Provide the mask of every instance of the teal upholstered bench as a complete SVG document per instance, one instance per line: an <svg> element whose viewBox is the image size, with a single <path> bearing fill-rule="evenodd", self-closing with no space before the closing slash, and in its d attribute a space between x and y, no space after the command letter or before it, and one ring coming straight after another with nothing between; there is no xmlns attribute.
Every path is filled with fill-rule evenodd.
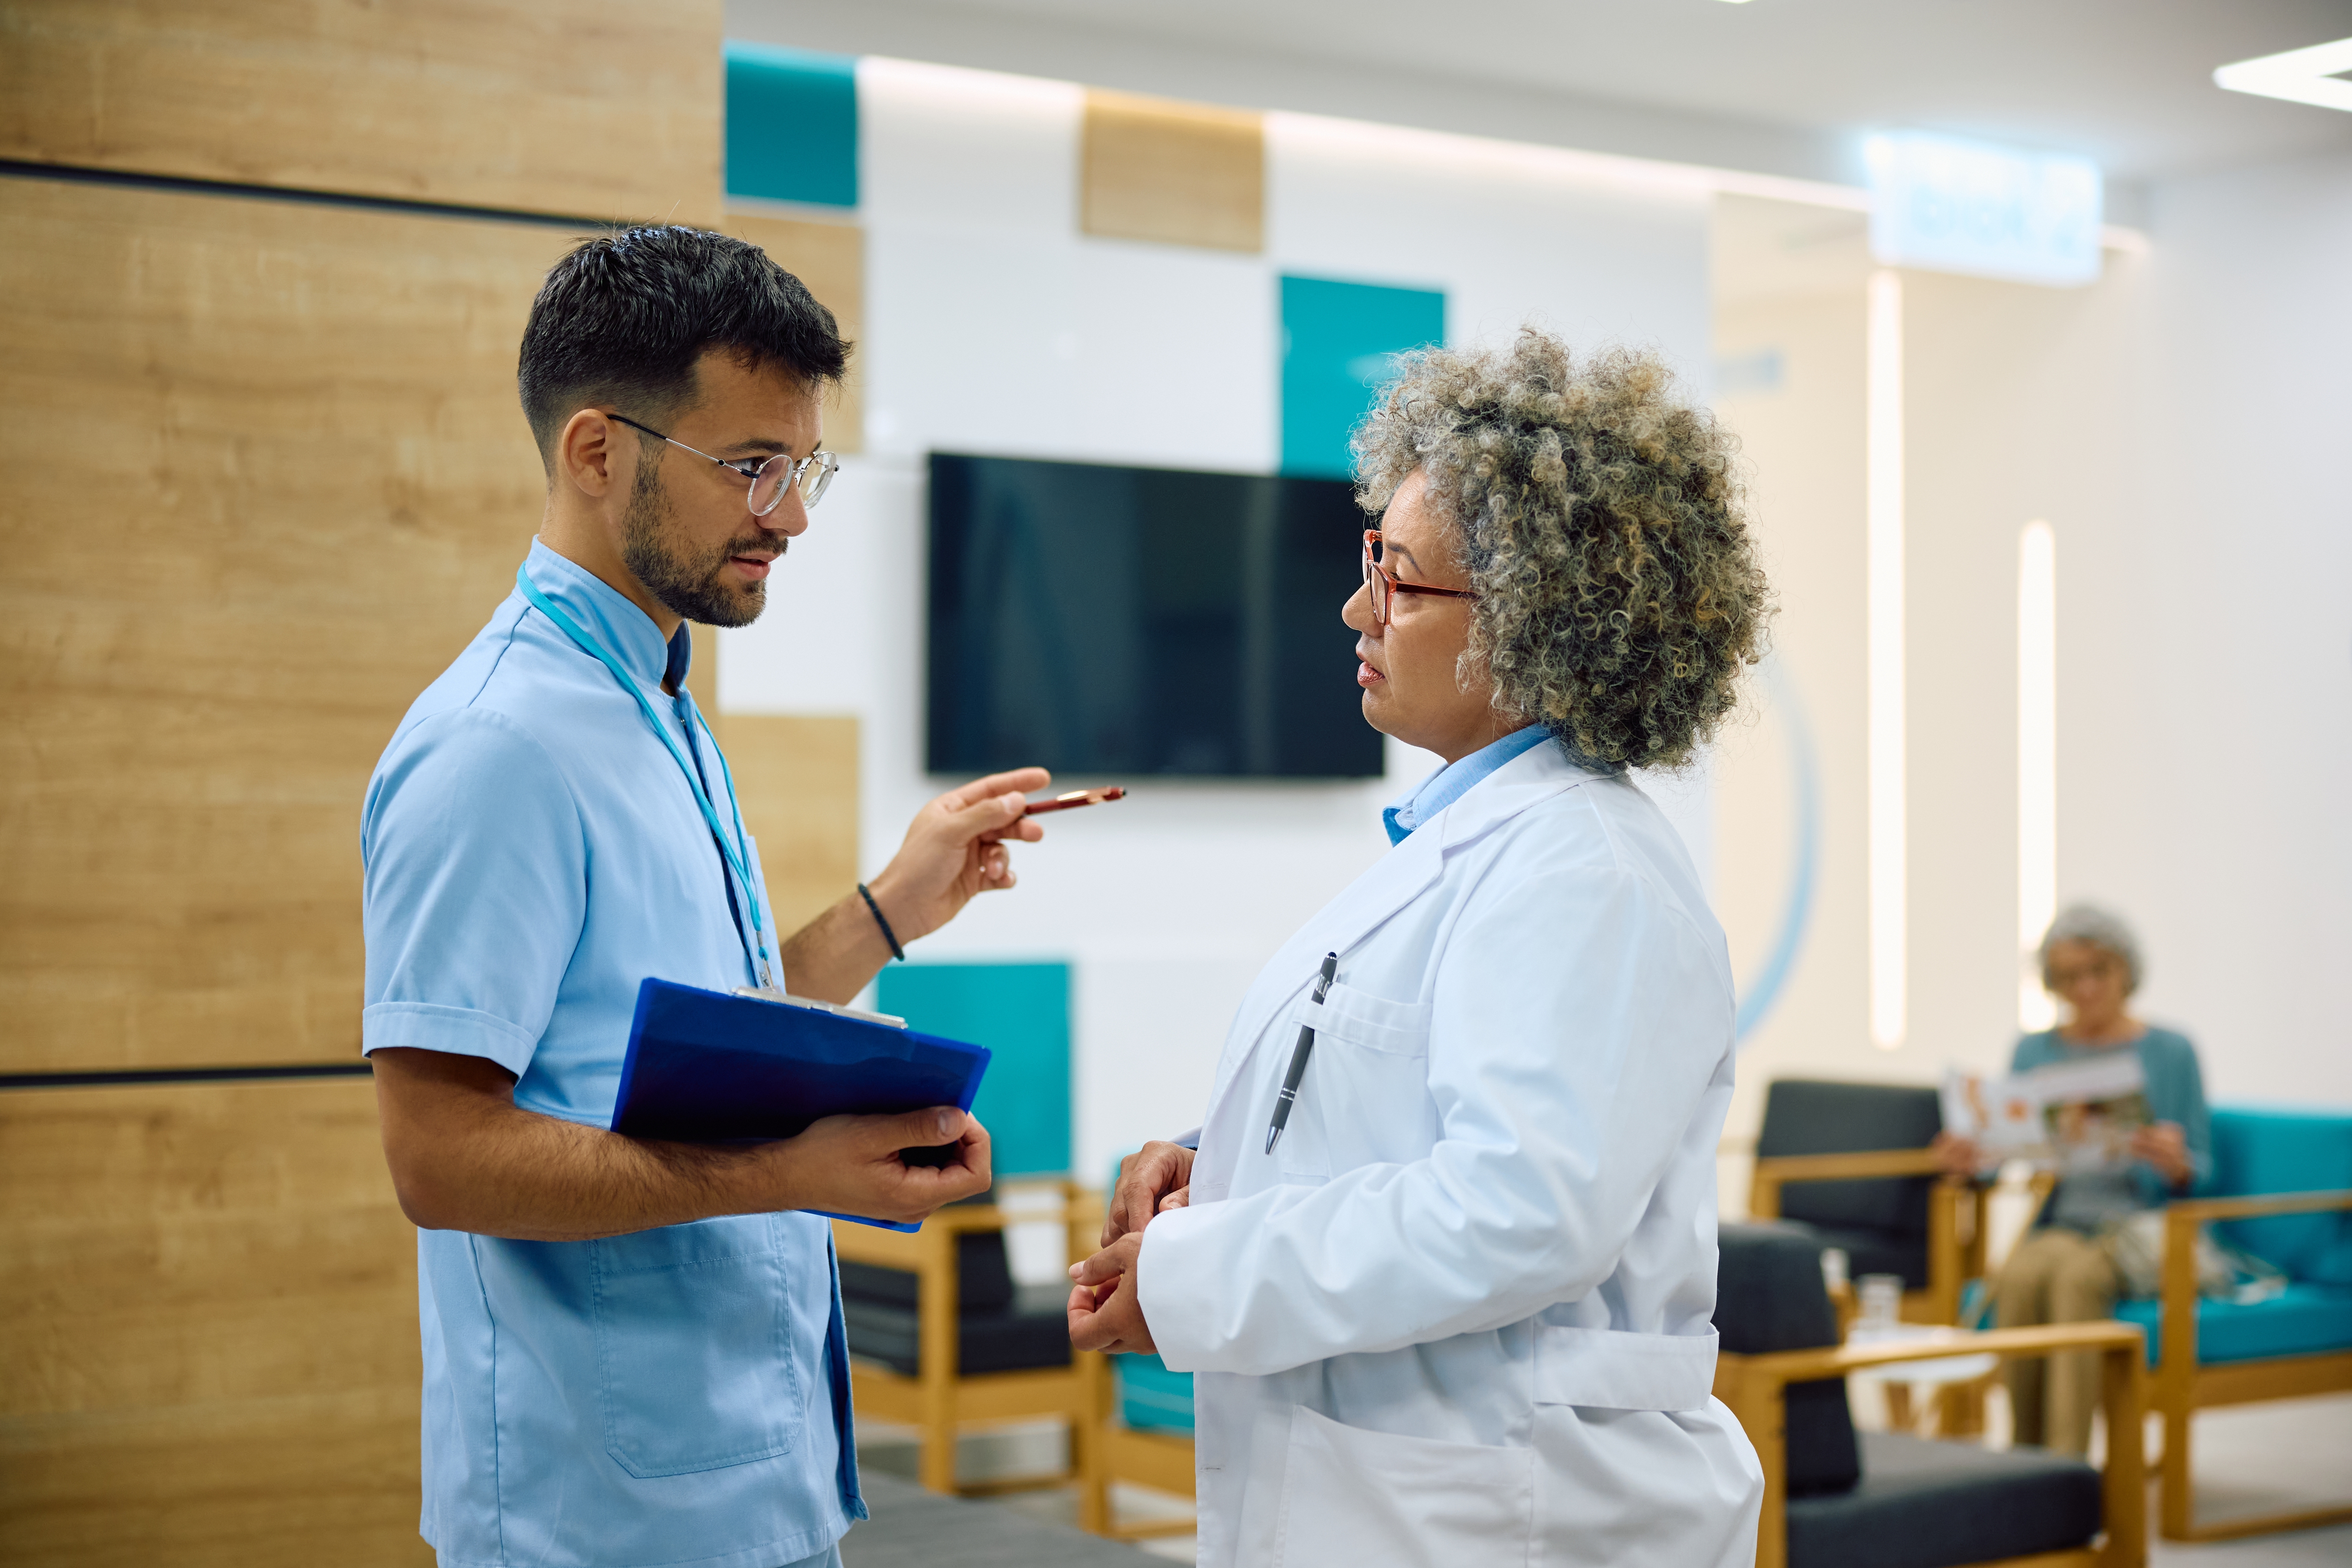
<svg viewBox="0 0 2352 1568"><path fill-rule="evenodd" d="M1120 1417L1128 1426L1138 1430L1168 1432L1191 1436L1194 1430L1192 1373L1171 1371L1157 1354L1122 1354L1112 1359Z"/></svg>
<svg viewBox="0 0 2352 1568"><path fill-rule="evenodd" d="M2330 1507L2206 1526L2195 1523L2190 1442L2191 1416L2201 1408L2352 1390L2352 1110L2218 1106L2213 1112L2214 1181L2207 1195L2168 1205L2162 1295L2120 1303L2116 1316L2142 1326L2156 1374L2152 1405L2165 1423L2160 1525L2168 1540L2202 1540L2306 1527L2352 1518L2352 1506ZM2269 1300L2244 1303L2199 1299L2193 1260L2195 1228L2209 1222L2221 1237L2273 1264L2289 1278L2285 1291Z"/></svg>

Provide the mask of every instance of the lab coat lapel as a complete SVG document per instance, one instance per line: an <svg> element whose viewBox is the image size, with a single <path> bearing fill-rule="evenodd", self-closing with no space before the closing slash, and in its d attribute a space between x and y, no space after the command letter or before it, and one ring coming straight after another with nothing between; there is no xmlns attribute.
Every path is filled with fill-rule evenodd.
<svg viewBox="0 0 2352 1568"><path fill-rule="evenodd" d="M1536 746L1507 763L1456 800L1414 837L1434 832L1441 837L1444 851L1452 853L1537 805L1571 788L1613 776L1589 771L1572 763L1557 742Z"/></svg>
<svg viewBox="0 0 2352 1568"><path fill-rule="evenodd" d="M1251 1059L1268 1023L1302 994L1327 952L1345 953L1444 876L1447 856L1546 799L1605 775L1577 767L1555 742L1513 757L1379 860L1296 932L1259 974L1235 1016L1209 1103L1209 1118Z"/></svg>
<svg viewBox="0 0 2352 1568"><path fill-rule="evenodd" d="M1444 847L1435 835L1415 833L1395 847L1300 928L1265 965L1236 1014L1219 1077L1210 1100L1211 1114L1252 1056L1268 1024L1308 988L1326 952L1346 951L1436 882L1443 870Z"/></svg>
<svg viewBox="0 0 2352 1568"><path fill-rule="evenodd" d="M1546 743L1523 753L1486 778L1396 847L1304 925L1273 957L1245 997L1236 1016L1210 1103L1210 1117L1250 1060L1269 1023L1306 991L1326 952L1343 954L1441 879L1446 857L1540 802L1602 776L1575 766L1557 743Z"/></svg>

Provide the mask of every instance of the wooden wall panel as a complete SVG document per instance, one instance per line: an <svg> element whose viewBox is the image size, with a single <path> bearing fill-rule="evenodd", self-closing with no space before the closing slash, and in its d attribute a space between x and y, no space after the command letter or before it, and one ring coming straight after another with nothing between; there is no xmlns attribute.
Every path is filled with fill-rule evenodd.
<svg viewBox="0 0 2352 1568"><path fill-rule="evenodd" d="M712 223L719 216L724 106L721 0L675 0L655 7L617 0L0 0L0 156L28 161L577 216Z"/></svg>
<svg viewBox="0 0 2352 1568"><path fill-rule="evenodd" d="M761 247L778 264L799 278L835 315L840 331L854 345L847 378L836 399L825 409L825 447L847 454L863 450L863 229L852 225L793 220L738 212L730 214L724 230Z"/></svg>
<svg viewBox="0 0 2352 1568"><path fill-rule="evenodd" d="M100 1568L303 1568L430 1563L415 1533L419 1495L415 1233L398 1211L380 1151L372 1082L361 1079L0 1093L0 1557L12 1563Z"/></svg>
<svg viewBox="0 0 2352 1568"><path fill-rule="evenodd" d="M1081 179L1081 228L1087 234L1255 253L1264 249L1265 154L1262 117L1258 113L1089 89L1084 113Z"/></svg>
<svg viewBox="0 0 2352 1568"><path fill-rule="evenodd" d="M859 735L856 718L727 714L715 726L738 786L746 827L758 843L771 896L776 903L775 927L787 936L855 889L859 878Z"/></svg>
<svg viewBox="0 0 2352 1568"><path fill-rule="evenodd" d="M503 599L543 508L543 478L513 392L515 348L541 274L573 240L561 229L1 178L0 458L11 478L0 543L0 1071L332 1059L356 1051L361 986L359 816L366 778L401 714Z"/></svg>

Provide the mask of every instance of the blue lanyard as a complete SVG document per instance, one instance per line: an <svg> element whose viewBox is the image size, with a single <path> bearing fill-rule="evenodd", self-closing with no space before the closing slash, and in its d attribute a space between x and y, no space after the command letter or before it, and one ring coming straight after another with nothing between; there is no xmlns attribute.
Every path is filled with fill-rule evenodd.
<svg viewBox="0 0 2352 1568"><path fill-rule="evenodd" d="M754 964L758 984L768 988L774 985L764 934L759 894L744 852L730 845L718 815L701 780L667 729L639 685L605 649L539 590L528 574L527 565L518 565L517 585L530 602L583 649L604 664L636 702L644 717L678 765L721 853L724 863L744 889L757 955ZM720 766L730 795L738 846L747 842L729 766L706 721L702 729Z"/></svg>

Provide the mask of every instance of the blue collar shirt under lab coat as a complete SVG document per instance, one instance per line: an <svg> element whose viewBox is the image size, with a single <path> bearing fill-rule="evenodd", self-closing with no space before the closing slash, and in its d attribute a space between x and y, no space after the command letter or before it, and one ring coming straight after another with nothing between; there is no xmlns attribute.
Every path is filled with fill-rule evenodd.
<svg viewBox="0 0 2352 1568"><path fill-rule="evenodd" d="M727 1217L583 1243L520 1242L446 1230L419 1232L419 1304L424 1356L422 1531L446 1567L773 1568L822 1552L863 1516L851 1436L845 1345L827 1222L791 1213ZM371 779L362 822L366 959L363 1050L406 1047L486 1058L514 1074L520 1108L599 1128L609 1125L639 984L648 975L719 990L751 983L751 972L722 860L681 771L615 677L516 593L407 713ZM728 785L684 688L686 633L668 645L641 610L587 572L534 542L527 565L537 585L637 679L733 829Z"/></svg>
<svg viewBox="0 0 2352 1568"><path fill-rule="evenodd" d="M1549 730L1541 724L1530 724L1443 767L1382 811L1382 822L1392 846L1401 843L1411 834L1496 771L1549 738Z"/></svg>

